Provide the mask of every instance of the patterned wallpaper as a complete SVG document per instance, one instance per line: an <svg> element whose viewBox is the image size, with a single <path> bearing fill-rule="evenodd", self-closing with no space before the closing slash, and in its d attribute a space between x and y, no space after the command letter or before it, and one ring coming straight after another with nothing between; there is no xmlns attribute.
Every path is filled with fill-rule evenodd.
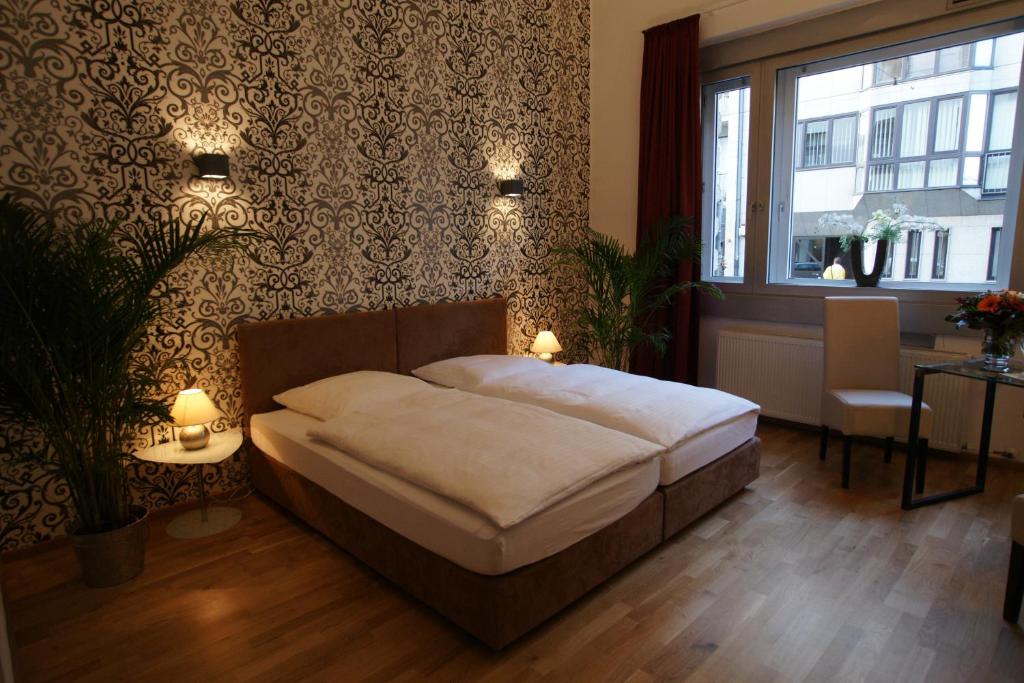
<svg viewBox="0 0 1024 683"><path fill-rule="evenodd" d="M145 353L160 357L181 353L186 360L167 395L197 379L228 417L217 428L237 424L240 412L234 327L247 321L503 295L509 298L511 346L523 351L539 325L559 324L576 291L553 263L551 246L578 233L587 220L589 15L587 0L338 0L206 0L94 1L8 0L0 5L0 189L65 222L118 215L135 222L160 217L192 218L207 212L220 223L249 226L263 236L242 253L192 262L175 275L183 292L174 315L159 327ZM51 473L6 462L0 468L0 549L32 544L63 531L65 493ZM183 469L135 463L138 496L152 508L193 496L194 479ZM196 180L192 154L218 150L230 154L231 178L225 181ZM206 471L207 481L223 488L245 483L245 463L234 460ZM522 176L528 194L517 200L496 197L495 178ZM11 427L0 435L0 447L28 436ZM142 443L167 439L166 428L139 437Z"/></svg>

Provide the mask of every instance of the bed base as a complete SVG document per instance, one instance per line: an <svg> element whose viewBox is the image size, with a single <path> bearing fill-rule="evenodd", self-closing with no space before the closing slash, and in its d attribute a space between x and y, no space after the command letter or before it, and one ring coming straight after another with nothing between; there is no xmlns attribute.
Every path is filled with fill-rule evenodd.
<svg viewBox="0 0 1024 683"><path fill-rule="evenodd" d="M657 490L621 519L550 557L502 575L493 576L474 573L410 541L252 446L247 455L254 487L337 544L352 555L493 649L502 649L660 544L662 537L664 504L662 494Z"/></svg>
<svg viewBox="0 0 1024 683"><path fill-rule="evenodd" d="M759 477L761 445L760 439L754 437L732 451L696 471L669 485L658 487L665 497L663 540L667 540L742 490Z"/></svg>
<svg viewBox="0 0 1024 683"><path fill-rule="evenodd" d="M733 496L757 476L761 442L754 438L725 456L669 486L659 488L624 517L557 554L502 575L483 575L466 569L410 541L254 447L248 448L248 463L255 488L371 568L496 651L504 648L637 560L672 535Z"/></svg>

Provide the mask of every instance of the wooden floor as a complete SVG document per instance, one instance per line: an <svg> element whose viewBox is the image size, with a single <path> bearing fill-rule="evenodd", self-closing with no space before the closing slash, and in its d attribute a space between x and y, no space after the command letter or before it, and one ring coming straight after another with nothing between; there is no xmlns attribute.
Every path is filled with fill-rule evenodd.
<svg viewBox="0 0 1024 683"><path fill-rule="evenodd" d="M816 434L764 425L762 477L746 491L503 654L489 652L258 496L243 501L244 520L231 531L200 541L172 540L164 533L165 520L155 519L145 574L125 586L102 590L79 587L69 549L59 548L7 563L4 574L21 680L130 681L359 681L698 680L715 681L947 680L1024 681L1024 632L1000 619L1009 550L1009 500L1024 489L1024 471L994 466L986 494L904 514L896 504L902 458L885 466L879 449L866 445L856 447L851 491L839 489L839 443L827 463L818 462ZM969 475L970 463L947 459L930 466L931 482L939 486Z"/></svg>

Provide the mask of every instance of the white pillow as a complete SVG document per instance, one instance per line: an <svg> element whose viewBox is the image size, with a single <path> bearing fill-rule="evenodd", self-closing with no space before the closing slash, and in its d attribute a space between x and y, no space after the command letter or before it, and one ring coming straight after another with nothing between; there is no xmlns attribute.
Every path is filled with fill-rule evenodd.
<svg viewBox="0 0 1024 683"><path fill-rule="evenodd" d="M423 391L437 390L424 382L413 377L386 372L370 371L358 371L330 377L274 395L274 400L290 409L326 421L348 410L372 408L374 404L401 399Z"/></svg>
<svg viewBox="0 0 1024 683"><path fill-rule="evenodd" d="M490 382L525 371L537 371L549 365L535 357L500 355L476 355L453 358L436 362L415 369L411 372L420 379L442 385L470 391Z"/></svg>

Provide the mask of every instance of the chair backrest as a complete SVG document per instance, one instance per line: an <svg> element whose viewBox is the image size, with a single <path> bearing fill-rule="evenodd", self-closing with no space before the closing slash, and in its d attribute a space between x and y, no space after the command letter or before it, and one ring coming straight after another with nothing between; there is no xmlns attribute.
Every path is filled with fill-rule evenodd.
<svg viewBox="0 0 1024 683"><path fill-rule="evenodd" d="M899 363L900 341L898 300L893 297L825 297L824 302L824 389L870 389L895 391L899 389Z"/></svg>

